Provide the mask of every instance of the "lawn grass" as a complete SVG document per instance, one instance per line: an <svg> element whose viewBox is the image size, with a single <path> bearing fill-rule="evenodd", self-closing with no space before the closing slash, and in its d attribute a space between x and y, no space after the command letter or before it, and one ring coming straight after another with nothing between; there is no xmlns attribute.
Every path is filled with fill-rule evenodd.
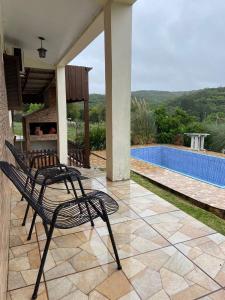
<svg viewBox="0 0 225 300"><path fill-rule="evenodd" d="M23 135L22 124L22 122L13 122L13 133L16 135Z"/></svg>
<svg viewBox="0 0 225 300"><path fill-rule="evenodd" d="M225 220L222 219L218 217L212 213L204 210L194 205L189 202L183 197L176 195L172 192L162 188L151 182L146 178L134 172L131 172L131 179L152 192L157 195L169 202L180 209L208 226L220 233L224 235L225 235Z"/></svg>

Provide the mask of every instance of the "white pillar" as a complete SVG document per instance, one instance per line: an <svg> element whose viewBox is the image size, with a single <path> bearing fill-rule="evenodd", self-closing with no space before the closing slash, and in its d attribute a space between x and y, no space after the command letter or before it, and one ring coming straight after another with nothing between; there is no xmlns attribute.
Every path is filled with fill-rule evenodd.
<svg viewBox="0 0 225 300"><path fill-rule="evenodd" d="M67 164L68 162L68 154L67 133L67 112L66 97L66 93L65 72L65 67L60 67L58 66L56 70L56 84L57 100L57 104L58 126L58 152L59 158L61 163Z"/></svg>
<svg viewBox="0 0 225 300"><path fill-rule="evenodd" d="M131 46L132 24L132 6L116 2L109 1L105 7L104 16L105 38L105 61L106 95L106 128L107 176L109 179L115 181L129 179L130 175L130 114L131 92Z"/></svg>

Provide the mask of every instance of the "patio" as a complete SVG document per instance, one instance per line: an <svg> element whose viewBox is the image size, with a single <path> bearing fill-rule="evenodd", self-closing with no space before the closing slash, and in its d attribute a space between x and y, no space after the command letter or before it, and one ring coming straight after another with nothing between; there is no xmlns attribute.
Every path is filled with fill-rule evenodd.
<svg viewBox="0 0 225 300"><path fill-rule="evenodd" d="M13 143L13 111L22 110L25 99L25 93L28 101L43 101L46 105L41 119L31 121L31 116L26 122L29 134L26 135L26 143L30 138L35 151L49 149L57 152L60 162L68 164L67 121L67 100L72 101L75 97L68 97L68 92L74 95L73 90L67 88L68 81L66 71L69 63L87 47L91 44L94 39L104 32L104 53L106 97L107 114L106 118L107 136L107 150L109 157L107 167L107 177L114 181L127 180L130 176L129 154L130 140L130 107L131 85L131 48L132 26L132 6L136 0L96 0L68 1L42 0L37 2L25 0L0 0L0 160L14 163L5 146L5 139ZM0 230L0 299L6 299L7 287L10 211L9 198L12 202L11 234L15 235L10 249L10 264L9 289L13 290L8 297L25 299L25 291L21 290L21 298L18 289L33 284L39 262L39 249L42 245L40 237L38 242L34 236L31 244L22 245L25 237L19 221L24 211L24 203L18 202L19 196L15 193L11 194L11 186L5 176L0 171ZM89 240L96 245L96 249L99 259L89 263L82 258L78 261L88 265L78 267L68 266L66 274L74 273L75 269L80 271L113 261L102 241L98 247L99 233L90 230L77 240L81 242L72 244L63 254L66 258L73 257L76 253L81 256L89 250L79 251L84 247L92 247L84 240ZM86 97L76 97L75 101L82 100L88 111L88 88L86 90ZM65 258L56 257L59 253L52 248L54 258L58 264ZM86 113L84 119L86 126L86 138L88 135L88 117ZM41 137L35 134L35 127L44 126L44 129L38 130ZM44 50L40 45L39 37L44 38ZM52 88L54 93L54 103L46 100L51 100ZM49 269L54 262L49 255ZM86 141L86 154L89 155L89 148ZM82 74L84 81L88 87L88 82ZM80 88L74 84L79 95ZM40 55L40 48L46 55ZM57 274L65 275L58 269ZM51 109L51 118L47 108ZM52 280L56 276L49 275ZM79 295L74 299L81 299ZM73 77L72 83L76 82ZM37 120L38 125L34 125Z"/></svg>
<svg viewBox="0 0 225 300"><path fill-rule="evenodd" d="M133 299L225 299L225 237L179 210L175 207L134 182L132 180L116 182L107 181L104 172L97 168L93 168L89 170L83 168L82 173L90 178L84 181L85 188L92 188L104 191L113 196L118 202L120 207L118 212L110 216L113 231L122 265L122 271L116 270L116 265L105 225L100 219L96 219L94 229L88 224L69 230L55 230L47 260L38 299L80 299L102 300L107 299ZM37 221L35 230L30 241L26 241L29 222L25 228L21 224L26 204L20 201L20 195L14 191L11 200L11 215L8 282L8 299L30 299L40 262L40 257L46 237L41 223ZM63 192L49 189L49 197L69 197Z"/></svg>

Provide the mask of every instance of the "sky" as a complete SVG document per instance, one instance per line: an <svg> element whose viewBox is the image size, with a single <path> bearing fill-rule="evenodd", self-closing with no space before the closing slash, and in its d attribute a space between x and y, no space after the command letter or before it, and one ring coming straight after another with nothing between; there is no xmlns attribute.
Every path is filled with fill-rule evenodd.
<svg viewBox="0 0 225 300"><path fill-rule="evenodd" d="M138 0L133 6L132 53L132 91L139 90L159 90L176 91L193 90L208 87L212 87L225 86L225 0ZM104 34L101 34L71 62L71 64L89 66L93 68L90 73L90 93L105 93L104 56Z"/></svg>

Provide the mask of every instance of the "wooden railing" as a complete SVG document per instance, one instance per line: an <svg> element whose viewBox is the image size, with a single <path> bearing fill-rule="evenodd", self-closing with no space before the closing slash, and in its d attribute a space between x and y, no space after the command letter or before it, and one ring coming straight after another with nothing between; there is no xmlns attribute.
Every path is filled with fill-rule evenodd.
<svg viewBox="0 0 225 300"><path fill-rule="evenodd" d="M68 161L69 165L74 166L89 168L90 166L90 150L77 145L73 142L69 140L68 141Z"/></svg>
<svg viewBox="0 0 225 300"><path fill-rule="evenodd" d="M53 165L57 164L57 151L55 150L43 149L45 150L34 150L26 152L23 152L24 155L27 161L28 165L32 165L30 164L33 163L32 167L37 168Z"/></svg>
<svg viewBox="0 0 225 300"><path fill-rule="evenodd" d="M57 151L55 150L43 149L45 150L34 150L26 152L22 152L25 157L28 164L29 166L33 161L33 167L36 168L57 164ZM90 167L90 153L89 149L85 149L71 141L68 141L68 165L73 166L88 168Z"/></svg>

